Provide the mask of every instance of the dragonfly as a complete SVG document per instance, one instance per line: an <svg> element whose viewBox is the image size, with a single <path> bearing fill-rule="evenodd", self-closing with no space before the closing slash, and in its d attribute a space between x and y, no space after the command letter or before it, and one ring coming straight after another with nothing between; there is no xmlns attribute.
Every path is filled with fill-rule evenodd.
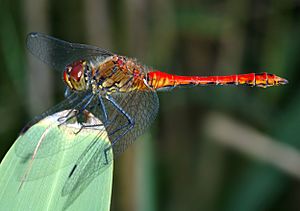
<svg viewBox="0 0 300 211"><path fill-rule="evenodd" d="M115 54L107 50L90 45L67 42L42 33L34 32L28 34L26 43L29 51L39 59L61 73L66 86L65 99L60 103L34 119L22 130L21 134L26 133L29 128L44 118L64 110L76 111L75 116L79 116L88 111L100 119L104 126L99 132L99 138L105 129L110 141L110 146L104 149L99 144L96 138L83 152L75 163L67 179L62 195L66 195L75 190L81 179L92 179L113 161L107 155L108 150L112 150L114 158L126 150L128 146L144 133L154 120L158 113L159 103L157 92L169 90L179 87L218 85L244 85L263 88L288 84L287 80L276 75L264 72L260 73L237 74L222 76L180 76L159 71L140 63L135 59ZM67 147L62 144L53 144L50 149L53 153L61 151ZM73 118L75 112L70 112L64 119ZM27 147L25 142L18 147ZM89 126L83 124L82 128Z"/></svg>

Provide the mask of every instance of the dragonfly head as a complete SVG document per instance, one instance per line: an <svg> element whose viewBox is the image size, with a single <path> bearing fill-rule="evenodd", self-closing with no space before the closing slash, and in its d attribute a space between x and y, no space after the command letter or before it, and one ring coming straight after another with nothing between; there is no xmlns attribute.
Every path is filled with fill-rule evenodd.
<svg viewBox="0 0 300 211"><path fill-rule="evenodd" d="M88 89L88 81L87 72L88 66L86 61L80 60L81 61L77 61L71 64L66 67L63 74L63 78L68 87L72 90L79 91L84 91Z"/></svg>

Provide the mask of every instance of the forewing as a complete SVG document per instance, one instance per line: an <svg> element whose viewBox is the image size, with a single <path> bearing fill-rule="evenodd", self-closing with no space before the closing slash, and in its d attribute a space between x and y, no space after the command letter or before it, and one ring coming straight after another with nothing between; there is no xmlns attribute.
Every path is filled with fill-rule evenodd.
<svg viewBox="0 0 300 211"><path fill-rule="evenodd" d="M73 197L80 194L88 185L94 178L100 174L105 170L112 164L113 156L110 149L110 142L105 142L105 140L108 140L106 131L102 130L103 131L99 131L99 135L96 137L94 139L84 151L81 155L76 163L73 168L63 188L62 193L63 196L72 193Z"/></svg>
<svg viewBox="0 0 300 211"><path fill-rule="evenodd" d="M63 71L66 66L77 60L84 59L91 59L97 57L97 59L101 61L101 60L113 55L112 53L108 51L94 46L76 43L72 43L55 38L51 36L40 33L34 32L29 34L28 34L26 42L27 47L32 54L56 70Z"/></svg>
<svg viewBox="0 0 300 211"><path fill-rule="evenodd" d="M34 167L30 173L30 177L28 177L28 180L33 180L50 174L57 170L57 167L55 167L50 163L55 163L59 158L59 152L71 148L80 143L81 140L68 142L60 140L59 138L53 139L50 137L58 137L59 135L64 136L63 128L59 128L58 133L51 129L50 131L41 143L39 143L39 139L34 139L29 137L42 137L46 130L29 130L30 127L34 125L38 122L46 117L52 116L58 112L65 110L79 110L88 98L74 93L70 95L63 101L49 110L38 116L29 123L23 131L22 136L28 136L27 141L17 141L15 148L16 155L24 159L23 163L27 162L34 157ZM65 163L62 167L78 159L78 155L76 158ZM51 127L61 127L56 124Z"/></svg>
<svg viewBox="0 0 300 211"><path fill-rule="evenodd" d="M135 141L138 137L144 133L154 120L157 115L159 106L159 101L156 92L150 91L135 91L126 93L118 94L113 95L113 97L120 106L134 121L134 127L119 140L114 143L113 145L114 157L125 151L130 144ZM122 125L126 124L128 121L124 115L117 113L116 109L112 106L108 106L109 110L108 112L112 121L112 122L116 124L111 124L106 128L109 134L115 131ZM109 137L111 141L112 141L118 138L126 128L117 132Z"/></svg>
<svg viewBox="0 0 300 211"><path fill-rule="evenodd" d="M75 166L64 186L62 194L65 195L72 193L80 194L94 178L105 170L112 162L112 160L125 150L129 145L135 141L137 137L144 133L145 131L154 120L157 114L159 105L157 94L151 91L144 92L132 92L116 94L112 96L118 104L122 107L124 111L134 119L135 123L133 128L112 145L113 151L113 157L111 154L111 146L108 144L104 145L102 141L100 141L106 133L100 132L98 137L90 144L82 154L75 165ZM128 123L127 118L122 114L107 100L105 102L105 106L109 117L110 123L106 128L108 134L113 132L123 125ZM123 129L109 136L109 139L112 143L118 137L119 137L126 128ZM98 112L94 110L94 113L97 117ZM99 115L100 119L103 114Z"/></svg>

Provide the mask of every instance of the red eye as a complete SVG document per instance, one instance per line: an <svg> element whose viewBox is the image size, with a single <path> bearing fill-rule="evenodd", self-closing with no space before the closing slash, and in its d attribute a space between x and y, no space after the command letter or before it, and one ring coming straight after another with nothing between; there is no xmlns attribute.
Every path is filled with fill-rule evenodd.
<svg viewBox="0 0 300 211"><path fill-rule="evenodd" d="M70 75L74 80L79 81L80 81L81 78L84 72L82 71L84 71L83 62L81 61L77 61L79 62L76 62L71 65L72 69L71 70Z"/></svg>

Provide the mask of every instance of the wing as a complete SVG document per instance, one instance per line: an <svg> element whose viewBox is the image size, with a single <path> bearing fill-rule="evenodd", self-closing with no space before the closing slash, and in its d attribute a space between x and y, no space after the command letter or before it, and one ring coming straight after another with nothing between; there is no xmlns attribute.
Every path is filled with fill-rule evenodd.
<svg viewBox="0 0 300 211"><path fill-rule="evenodd" d="M146 130L152 123L157 115L159 106L159 101L156 92L150 91L137 91L126 93L116 94L112 96L119 105L135 122L134 127L119 140L113 145L114 156L117 156L126 150L128 146L136 140L139 136L143 134ZM117 112L115 108L107 105L108 109L108 113L113 123L108 126L107 129L108 133L110 134L117 130L120 126L125 125L128 121L126 117ZM128 128L124 128L123 130L120 130L109 137L111 141L115 140L119 136Z"/></svg>
<svg viewBox="0 0 300 211"><path fill-rule="evenodd" d="M63 137L67 135L65 135L62 130L55 130L51 129L49 134L46 136L44 141L39 145L39 138L30 138L33 137L42 137L43 133L45 133L45 129L43 129L43 125L36 124L38 122L46 117L51 117L59 112L66 110L77 110L81 109L83 104L88 100L88 95L84 96L78 95L76 92L70 95L63 101L49 110L40 115L36 117L30 122L27 125L23 130L20 136L27 136L27 138L24 138L17 141L15 147L15 152L17 156L23 159L23 163L26 164L32 157L35 154L34 159L34 166L26 180L32 180L40 178L48 175L54 172L60 168L64 166L73 162L74 163L79 156L75 157L67 162L63 165L61 167L54 165L60 158L61 151L68 149L74 148L74 146L79 144L82 140L70 141L63 141L57 137L59 136ZM37 128L33 130L28 129L35 124L36 126L41 128L41 129ZM57 127L58 123L57 120L52 120L56 122L52 127ZM66 116L61 116L62 119ZM51 137L56 137L55 140ZM35 152L38 145L38 150ZM21 141L23 140L30 140L28 141Z"/></svg>
<svg viewBox="0 0 300 211"><path fill-rule="evenodd" d="M128 114L135 120L135 124L133 128L116 142L112 147L114 152L112 156L111 150L106 152L107 149L111 149L109 144L105 144L99 139L103 139L104 133L100 132L98 136L86 149L82 154L75 165L75 167L67 180L62 191L62 195L70 194L69 197L70 202L76 199L94 178L100 174L112 163L113 159L125 150L129 145L135 141L137 137L144 133L145 131L153 121L157 115L159 103L157 95L155 92L149 91L147 92L133 92L117 94L113 96L115 100L124 110ZM121 114L116 109L109 101L105 101L105 107L109 117L110 123L106 128L108 135L129 121ZM112 141L121 134L123 130L120 130L109 137L110 141ZM95 110L91 113L98 114ZM101 118L102 117L103 113L101 113Z"/></svg>
<svg viewBox="0 0 300 211"><path fill-rule="evenodd" d="M57 70L62 71L69 64L77 60L84 59L90 59L96 57L100 60L113 55L112 53L106 50L93 46L82 44L72 43L65 41L37 32L34 32L27 35L26 45L28 49L32 54L51 67Z"/></svg>
<svg viewBox="0 0 300 211"><path fill-rule="evenodd" d="M91 95L88 95L84 96L84 93L80 94L76 93L71 93L73 94L70 94L60 103L50 109L46 111L40 115L37 116L32 120L21 130L20 135L22 135L33 125L46 117L58 112L69 109L73 109L80 108L80 106L84 103L84 99Z"/></svg>

